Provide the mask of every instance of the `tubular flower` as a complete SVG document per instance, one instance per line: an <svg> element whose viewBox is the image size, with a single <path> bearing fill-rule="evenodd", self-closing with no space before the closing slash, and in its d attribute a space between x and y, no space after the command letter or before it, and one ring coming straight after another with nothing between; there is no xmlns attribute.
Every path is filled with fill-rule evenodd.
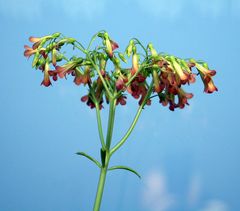
<svg viewBox="0 0 240 211"><path fill-rule="evenodd" d="M56 65L56 59L57 61L56 55L57 51L56 48L53 48L52 53L52 63L55 67Z"/></svg>
<svg viewBox="0 0 240 211"><path fill-rule="evenodd" d="M159 78L158 74L156 69L153 70L153 74L154 88L155 92L159 93L160 91L161 93L161 90Z"/></svg>
<svg viewBox="0 0 240 211"><path fill-rule="evenodd" d="M49 66L48 62L46 62L44 72L44 78L41 84L42 85L47 86L45 87L49 87L51 84L51 83L49 75Z"/></svg>
<svg viewBox="0 0 240 211"><path fill-rule="evenodd" d="M67 75L65 74L69 74L75 71L76 67L81 64L83 60L81 58L75 61L71 61L67 63L62 66L56 66L55 68L57 72L59 77L62 78L63 78Z"/></svg>
<svg viewBox="0 0 240 211"><path fill-rule="evenodd" d="M76 66L74 62L70 62L66 64L65 64L62 66L56 66L56 70L58 74L58 75L60 78L64 78L68 72L68 74L72 72L73 72Z"/></svg>
<svg viewBox="0 0 240 211"><path fill-rule="evenodd" d="M126 101L127 97L122 95L117 99L116 105L120 104L121 105L126 105Z"/></svg>
<svg viewBox="0 0 240 211"><path fill-rule="evenodd" d="M28 58L37 52L37 50L30 47L26 45L24 45L25 51L24 52L24 56Z"/></svg>
<svg viewBox="0 0 240 211"><path fill-rule="evenodd" d="M49 70L48 72L50 76L51 76L54 81L57 81L58 77L58 76L57 72L53 70Z"/></svg>
<svg viewBox="0 0 240 211"><path fill-rule="evenodd" d="M204 92L209 93L213 93L214 91L218 91L217 87L214 84L213 80L212 79L212 75L213 77L216 73L216 71L214 70L209 70L203 66L197 63L195 63L195 65L197 69L198 70L202 80L204 84Z"/></svg>
<svg viewBox="0 0 240 211"><path fill-rule="evenodd" d="M77 71L74 71L77 73L74 79L74 83L77 85L83 84L85 85L89 83L91 83L90 72L90 67L88 66L86 66L84 74L82 74Z"/></svg>
<svg viewBox="0 0 240 211"><path fill-rule="evenodd" d="M206 84L204 81L204 92L209 93L213 93L214 91L218 91L217 87L215 86L212 79L210 79Z"/></svg>
<svg viewBox="0 0 240 211"><path fill-rule="evenodd" d="M151 53L154 58L156 58L158 55L157 51L155 50L152 43L150 43L148 44L148 48L149 48Z"/></svg>
<svg viewBox="0 0 240 211"><path fill-rule="evenodd" d="M133 75L137 72L139 68L138 60L138 56L135 52L132 57L132 63L131 74Z"/></svg>
<svg viewBox="0 0 240 211"><path fill-rule="evenodd" d="M171 61L174 69L176 71L177 75L180 79L181 84L183 84L187 83L187 82L189 78L189 77L188 73L184 71L175 59L174 57L171 57Z"/></svg>
<svg viewBox="0 0 240 211"><path fill-rule="evenodd" d="M60 33L54 33L54 34L41 37L36 37L30 36L29 39L30 42L34 43L33 45L33 49L35 49L39 47L41 45L42 45L48 40L52 38L58 38L60 35Z"/></svg>
<svg viewBox="0 0 240 211"><path fill-rule="evenodd" d="M113 56L113 51L119 47L117 43L110 39L109 38L108 34L106 33L104 33L104 37L106 48L106 52L111 59Z"/></svg>
<svg viewBox="0 0 240 211"><path fill-rule="evenodd" d="M132 40L131 39L125 51L125 53L126 53L129 58L132 53L134 45L134 41Z"/></svg>
<svg viewBox="0 0 240 211"><path fill-rule="evenodd" d="M123 89L125 85L124 81L122 77L119 77L116 81L115 85L117 90L119 90L117 91L123 90Z"/></svg>
<svg viewBox="0 0 240 211"><path fill-rule="evenodd" d="M183 89L179 88L177 93L178 97L178 101L179 100L177 105L175 106L178 107L181 109L183 109L185 106L186 105L184 104L189 105L187 100L192 98L193 96L193 94L191 93L186 93Z"/></svg>

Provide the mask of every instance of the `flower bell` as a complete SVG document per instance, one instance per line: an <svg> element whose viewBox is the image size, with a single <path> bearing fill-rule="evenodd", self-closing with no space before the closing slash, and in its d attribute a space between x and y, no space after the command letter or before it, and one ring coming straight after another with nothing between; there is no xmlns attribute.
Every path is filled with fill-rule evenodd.
<svg viewBox="0 0 240 211"><path fill-rule="evenodd" d="M133 49L133 48L135 45L134 46L134 41L132 40L130 40L129 44L126 49L125 52L129 58L132 53Z"/></svg>
<svg viewBox="0 0 240 211"><path fill-rule="evenodd" d="M204 84L204 92L209 93L213 93L214 91L218 91L217 87L214 84L213 80L212 79L212 75L213 77L216 73L216 71L215 70L211 70L207 69L207 65L206 64L203 66L197 63L195 63L195 67L196 67L201 77Z"/></svg>
<svg viewBox="0 0 240 211"><path fill-rule="evenodd" d="M51 84L51 83L49 75L49 64L50 63L46 62L44 70L44 78L41 84L42 85L47 86L45 87L49 87Z"/></svg>
<svg viewBox="0 0 240 211"><path fill-rule="evenodd" d="M133 75L138 71L139 67L139 60L138 56L136 52L136 47L134 51L133 49L132 61L132 65L131 74Z"/></svg>
<svg viewBox="0 0 240 211"><path fill-rule="evenodd" d="M24 52L24 56L28 58L37 52L37 50L32 48L27 45L24 45L25 51Z"/></svg>
<svg viewBox="0 0 240 211"><path fill-rule="evenodd" d="M159 55L158 54L154 47L153 48L153 44L151 42L150 44L149 42L148 47L150 50L152 57L155 58Z"/></svg>
<svg viewBox="0 0 240 211"><path fill-rule="evenodd" d="M213 91L218 91L218 89L214 84L213 80L211 79L207 82L209 83L204 83L204 92L209 93L209 94L215 92Z"/></svg>
<svg viewBox="0 0 240 211"><path fill-rule="evenodd" d="M184 71L182 68L173 56L171 57L170 58L170 59L172 63L173 67L177 74L180 79L181 83L184 84L188 81L188 74L185 72Z"/></svg>
<svg viewBox="0 0 240 211"><path fill-rule="evenodd" d="M159 77L157 71L158 70L154 68L153 71L152 75L153 75L154 86L154 90L158 93L162 91L160 85Z"/></svg>

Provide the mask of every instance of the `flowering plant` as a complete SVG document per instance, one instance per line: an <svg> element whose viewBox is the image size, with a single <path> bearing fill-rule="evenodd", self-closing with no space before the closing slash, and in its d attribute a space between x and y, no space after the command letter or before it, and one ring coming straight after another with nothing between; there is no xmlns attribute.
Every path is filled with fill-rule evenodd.
<svg viewBox="0 0 240 211"><path fill-rule="evenodd" d="M77 86L82 85L87 88L87 94L81 98L81 101L86 103L91 109L95 109L96 113L99 136L101 144L100 154L101 162L87 154L83 152L77 152L76 154L86 157L98 166L100 170L100 174L96 196L93 210L98 211L100 208L107 172L116 169L122 169L130 171L140 177L136 171L126 166L117 166L109 167L109 162L111 157L126 141L133 130L145 106L150 106L152 98L157 97L163 106L168 106L171 112L178 108L182 109L188 104L188 100L192 98L194 94L185 92L182 86L187 85L195 82L197 75L200 75L204 85L204 92L211 93L218 90L211 78L216 74L216 70L210 70L207 63L193 59L182 59L178 57L164 53L158 53L151 42L146 47L136 38L131 39L124 52L116 51L119 47L117 43L110 38L109 34L105 31L100 31L93 36L89 44L86 48L76 39L63 36L60 32L41 37L30 37L29 41L33 43L32 47L25 45L24 55L28 58L34 56L32 64L33 68L41 70L44 75L41 85L48 87L55 81L62 78L73 77L73 81ZM123 138L113 146L111 144L115 118L116 105L126 105L128 94L138 101L139 106L133 121ZM107 133L104 137L101 119L101 111L104 107L104 103L109 105L109 111ZM62 52L62 48L67 45L71 45L75 49L79 50L79 55L68 58L66 54ZM102 42L94 48L91 47L97 38ZM125 62L127 67L122 67ZM193 68L197 70L195 74ZM109 71L110 67L113 70Z"/></svg>

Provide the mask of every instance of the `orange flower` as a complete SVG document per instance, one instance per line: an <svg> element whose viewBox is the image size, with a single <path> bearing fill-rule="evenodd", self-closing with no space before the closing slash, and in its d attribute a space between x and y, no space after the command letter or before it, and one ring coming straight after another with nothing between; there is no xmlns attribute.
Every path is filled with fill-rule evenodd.
<svg viewBox="0 0 240 211"><path fill-rule="evenodd" d="M162 91L160 85L159 77L156 69L154 69L152 74L153 74L154 87L154 91L158 93L160 93Z"/></svg>
<svg viewBox="0 0 240 211"><path fill-rule="evenodd" d="M182 69L182 68L179 64L175 59L174 57L171 57L171 61L174 69L176 72L176 73L180 79L182 85L183 84L184 84L188 81L189 77L189 73L188 73Z"/></svg>
<svg viewBox="0 0 240 211"><path fill-rule="evenodd" d="M183 89L179 88L178 91L177 96L178 94L178 100L179 100L177 105L175 106L178 107L181 109L182 109L186 106L184 105L189 105L187 100L192 98L193 96L193 94L191 93L186 93Z"/></svg>
<svg viewBox="0 0 240 211"><path fill-rule="evenodd" d="M37 52L37 50L32 48L27 45L24 45L25 51L24 52L24 56L28 58Z"/></svg>
<svg viewBox="0 0 240 211"><path fill-rule="evenodd" d="M132 63L131 74L134 75L138 70L139 69L138 64L138 56L135 52L132 57Z"/></svg>
<svg viewBox="0 0 240 211"><path fill-rule="evenodd" d="M68 74L73 72L76 67L76 63L74 62L70 62L65 64L62 66L56 66L56 70L58 74L58 75L60 78L64 78L66 76L67 72Z"/></svg>
<svg viewBox="0 0 240 211"><path fill-rule="evenodd" d="M217 87L215 86L212 79L211 79L207 82L209 83L204 83L204 92L209 93L213 93L214 91L218 91Z"/></svg>
<svg viewBox="0 0 240 211"><path fill-rule="evenodd" d="M204 92L209 93L213 93L214 91L218 91L217 87L215 86L213 82L212 77L213 76L217 73L216 72L215 70L209 70L205 67L197 63L195 63L195 65L197 69L198 70L204 84Z"/></svg>
<svg viewBox="0 0 240 211"><path fill-rule="evenodd" d="M51 84L51 83L49 75L49 66L48 62L46 62L44 72L44 78L41 84L42 85L47 86L45 87L49 87Z"/></svg>
<svg viewBox="0 0 240 211"><path fill-rule="evenodd" d="M80 73L76 74L76 75L74 79L74 83L77 85L79 85L83 83L85 85L89 83L90 81L91 83L90 72L90 68L88 65L85 69L85 70L84 74L78 74Z"/></svg>

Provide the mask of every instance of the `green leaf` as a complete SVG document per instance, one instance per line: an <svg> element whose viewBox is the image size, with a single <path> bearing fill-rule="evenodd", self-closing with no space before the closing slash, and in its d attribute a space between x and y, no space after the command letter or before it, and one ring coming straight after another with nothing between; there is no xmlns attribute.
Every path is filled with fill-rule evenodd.
<svg viewBox="0 0 240 211"><path fill-rule="evenodd" d="M111 167L107 170L114 170L121 169L129 171L133 173L141 179L141 177L139 173L131 168L130 168L126 166L114 166L112 167Z"/></svg>
<svg viewBox="0 0 240 211"><path fill-rule="evenodd" d="M99 168L101 168L101 164L95 159L89 155L83 152L78 152L75 154L83 156L87 158L91 161L95 163Z"/></svg>

